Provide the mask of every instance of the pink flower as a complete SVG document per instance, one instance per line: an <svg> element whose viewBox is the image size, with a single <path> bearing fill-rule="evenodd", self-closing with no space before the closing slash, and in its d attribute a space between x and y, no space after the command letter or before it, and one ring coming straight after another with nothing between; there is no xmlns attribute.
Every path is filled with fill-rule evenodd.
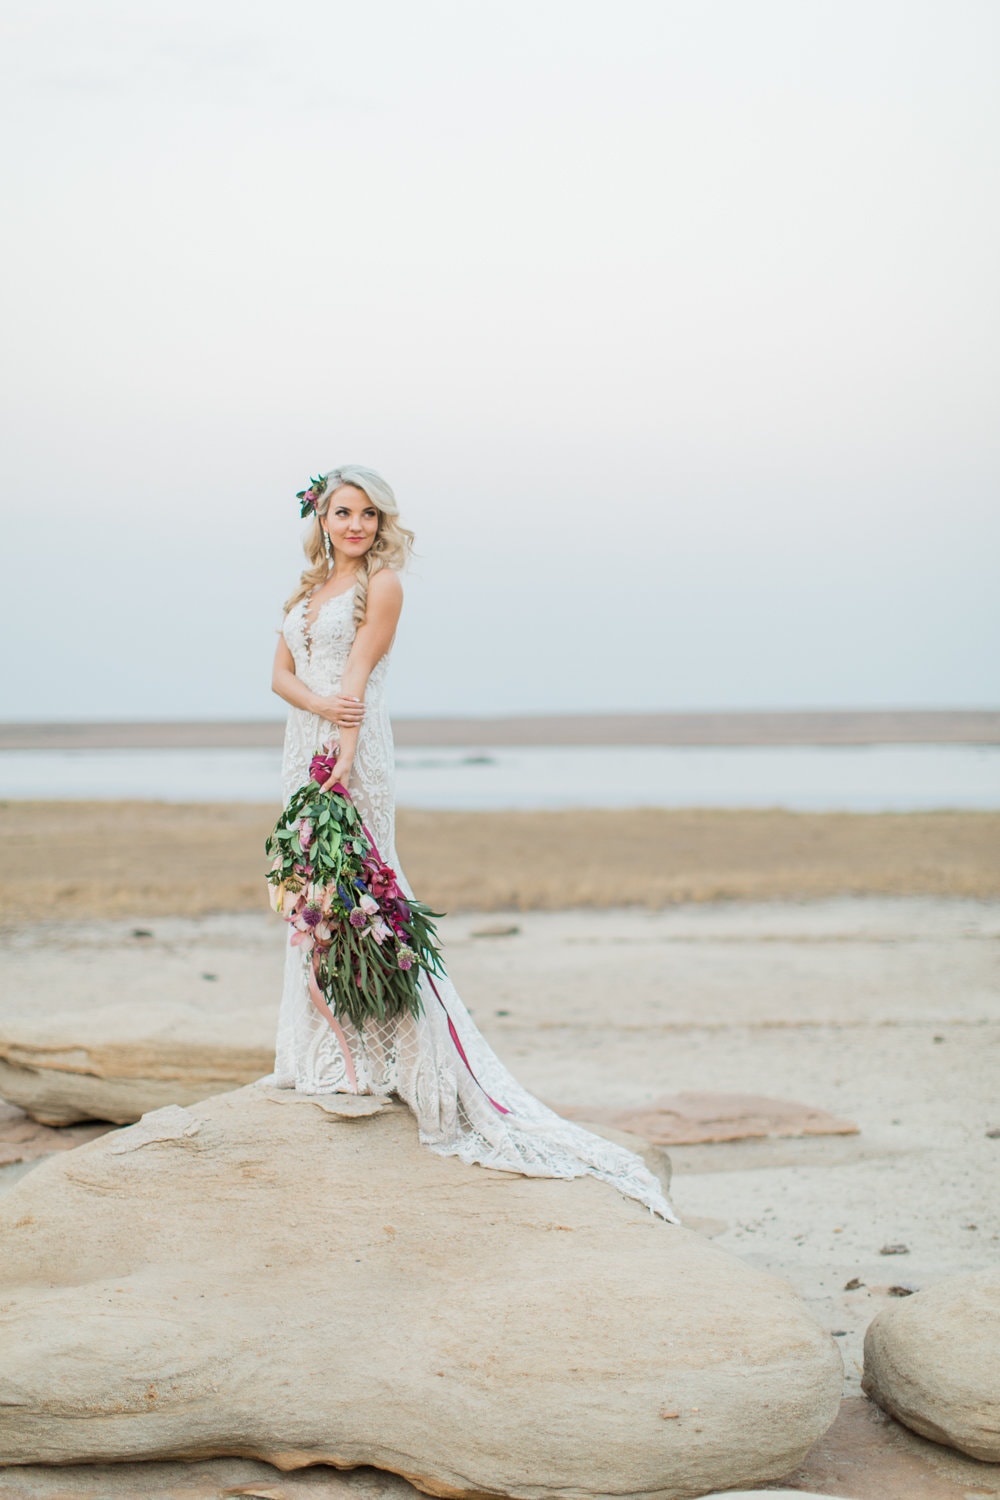
<svg viewBox="0 0 1000 1500"><path fill-rule="evenodd" d="M312 933L299 930L295 930L292 935L290 941L293 946L300 946L306 953L311 952L314 946L314 938Z"/></svg>
<svg viewBox="0 0 1000 1500"><path fill-rule="evenodd" d="M392 931L385 921L380 918L373 922L369 930L371 935L377 943L381 944L387 938L392 937Z"/></svg>
<svg viewBox="0 0 1000 1500"><path fill-rule="evenodd" d="M313 827L310 821L306 818L301 818L298 823L299 839L301 846L304 850L308 848L313 841L314 833Z"/></svg>
<svg viewBox="0 0 1000 1500"><path fill-rule="evenodd" d="M361 896L359 904L361 908L367 915L372 916L376 915L379 911L378 903L369 895L366 894Z"/></svg>

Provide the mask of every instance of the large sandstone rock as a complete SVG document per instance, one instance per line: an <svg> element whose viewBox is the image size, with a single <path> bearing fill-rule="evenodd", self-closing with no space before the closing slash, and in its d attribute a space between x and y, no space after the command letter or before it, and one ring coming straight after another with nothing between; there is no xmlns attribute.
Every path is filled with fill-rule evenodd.
<svg viewBox="0 0 1000 1500"><path fill-rule="evenodd" d="M241 1496L251 1500L422 1500L412 1485L394 1475L364 1468L344 1473L328 1467L316 1467L285 1473L257 1460L217 1459L186 1463L178 1462L121 1463L113 1465L28 1466L0 1469L0 1497L4 1500L232 1500Z"/></svg>
<svg viewBox="0 0 1000 1500"><path fill-rule="evenodd" d="M34 1466L0 1471L1 1500L234 1500L241 1496L251 1500L418 1500L418 1491L397 1477L365 1468L344 1474L329 1468L317 1467L285 1474L256 1461L230 1459L189 1463L158 1462L139 1464L69 1466L65 1468ZM831 1500L831 1496L787 1490L768 1490L769 1500ZM713 1494L703 1500L760 1500L761 1490Z"/></svg>
<svg viewBox="0 0 1000 1500"><path fill-rule="evenodd" d="M787 1475L836 1415L841 1381L840 1355L790 1288L687 1231L665 1223L592 1178L561 1182L473 1168L420 1147L409 1111L371 1098L311 1100L251 1086L192 1106L159 1110L132 1127L47 1160L11 1190L0 1213L0 1464L49 1464L148 1459L254 1458L287 1470L314 1464L376 1465L438 1495L686 1497Z"/></svg>
<svg viewBox="0 0 1000 1500"><path fill-rule="evenodd" d="M190 1104L266 1074L273 1066L273 1037L268 1047L214 1045L207 1037L158 1049L145 1042L93 1038L43 1039L36 1034L5 1038L0 1045L0 1097L18 1106L42 1125L59 1126L86 1120L132 1123L148 1111L171 1103Z"/></svg>
<svg viewBox="0 0 1000 1500"><path fill-rule="evenodd" d="M915 1432L981 1460L1000 1462L1000 1268L991 1268L973 1275L951 1278L884 1309L870 1324L865 1339L863 1389L884 1409Z"/></svg>

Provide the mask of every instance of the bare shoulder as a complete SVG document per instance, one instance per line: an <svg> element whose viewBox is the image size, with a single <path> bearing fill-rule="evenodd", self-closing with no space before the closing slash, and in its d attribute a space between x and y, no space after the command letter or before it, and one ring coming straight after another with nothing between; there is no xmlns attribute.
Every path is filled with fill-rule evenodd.
<svg viewBox="0 0 1000 1500"><path fill-rule="evenodd" d="M383 568L373 574L369 581L368 590L368 602L382 607L400 609L403 599L402 583L398 572L390 568Z"/></svg>

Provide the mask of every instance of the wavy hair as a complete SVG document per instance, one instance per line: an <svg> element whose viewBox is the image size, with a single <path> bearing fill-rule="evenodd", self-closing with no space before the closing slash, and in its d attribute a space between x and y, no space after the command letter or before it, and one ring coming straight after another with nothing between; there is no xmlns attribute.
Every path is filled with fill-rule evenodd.
<svg viewBox="0 0 1000 1500"><path fill-rule="evenodd" d="M344 465L321 476L326 482L304 541L304 549L309 565L301 574L299 585L283 606L286 613L312 590L325 582L332 570L333 560L327 557L322 519L327 513L332 495L341 486L347 484L362 490L379 513L376 534L358 570L353 616L355 627L360 627L366 616L369 580L374 573L386 567L401 571L412 552L414 537L412 532L400 524L398 504L391 486L373 470L358 465Z"/></svg>

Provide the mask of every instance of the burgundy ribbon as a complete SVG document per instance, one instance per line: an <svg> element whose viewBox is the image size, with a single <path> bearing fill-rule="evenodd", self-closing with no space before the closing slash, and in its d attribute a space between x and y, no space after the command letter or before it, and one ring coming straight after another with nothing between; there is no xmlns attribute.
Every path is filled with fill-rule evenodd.
<svg viewBox="0 0 1000 1500"><path fill-rule="evenodd" d="M453 1021L431 975L427 972L426 976L429 984L446 1015L449 1032L455 1047L473 1080L493 1107L502 1114L507 1115L510 1111L491 1097L476 1076L467 1057Z"/></svg>
<svg viewBox="0 0 1000 1500"><path fill-rule="evenodd" d="M319 1012L327 1021L336 1036L344 1057L347 1083L349 1092L357 1094L358 1090L356 1073L345 1033L325 999L319 987L316 972L316 957L315 953L308 969L308 986L311 1000Z"/></svg>

